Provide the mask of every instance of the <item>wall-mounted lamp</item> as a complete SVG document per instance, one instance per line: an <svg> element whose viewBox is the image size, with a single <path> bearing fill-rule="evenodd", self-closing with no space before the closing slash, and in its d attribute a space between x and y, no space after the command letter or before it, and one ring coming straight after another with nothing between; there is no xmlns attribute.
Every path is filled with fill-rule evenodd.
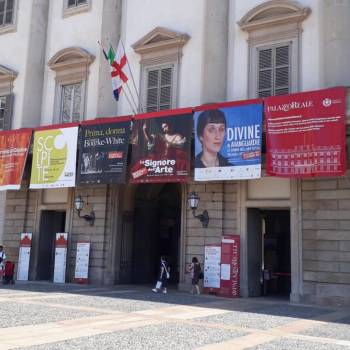
<svg viewBox="0 0 350 350"><path fill-rule="evenodd" d="M76 195L74 202L76 211L77 210L79 219L80 218L83 218L90 223L90 227L94 225L95 218L95 214L93 210L91 210L90 215L81 215L80 213L84 206L84 200L83 200L81 195Z"/></svg>
<svg viewBox="0 0 350 350"><path fill-rule="evenodd" d="M209 216L207 210L205 210L201 213L203 214L196 215L195 212L198 207L199 202L200 198L195 192L191 192L188 197L188 204L192 211L193 216L201 221L203 227L208 227L209 220Z"/></svg>

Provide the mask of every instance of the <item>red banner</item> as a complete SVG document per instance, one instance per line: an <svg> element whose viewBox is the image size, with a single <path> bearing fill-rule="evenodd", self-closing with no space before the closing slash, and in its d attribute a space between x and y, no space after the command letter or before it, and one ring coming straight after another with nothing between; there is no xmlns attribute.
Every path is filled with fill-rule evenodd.
<svg viewBox="0 0 350 350"><path fill-rule="evenodd" d="M24 169L32 134L32 129L24 129L22 130L6 131L0 133L0 190L19 189L20 187Z"/></svg>
<svg viewBox="0 0 350 350"><path fill-rule="evenodd" d="M322 90L267 98L265 104L267 146L267 160L266 173L271 176L287 177L338 176L344 175L346 168L345 125L346 97L345 88L339 87Z"/></svg>
<svg viewBox="0 0 350 350"><path fill-rule="evenodd" d="M186 182L188 178L190 170L190 148L192 128L192 109L187 109L189 108L145 114L135 116L135 119L131 138L132 152L130 183L156 183L179 182Z"/></svg>
<svg viewBox="0 0 350 350"><path fill-rule="evenodd" d="M219 295L226 297L240 297L240 235L233 235L231 236L224 236L221 243L221 274Z"/></svg>

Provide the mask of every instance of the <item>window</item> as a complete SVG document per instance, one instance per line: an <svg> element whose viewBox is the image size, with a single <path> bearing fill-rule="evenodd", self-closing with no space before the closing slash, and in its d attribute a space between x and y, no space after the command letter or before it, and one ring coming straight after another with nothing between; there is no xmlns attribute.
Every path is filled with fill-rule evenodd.
<svg viewBox="0 0 350 350"><path fill-rule="evenodd" d="M172 91L173 69L172 67L162 67L164 68L151 69L147 70L147 93L146 108L147 112L157 111L162 110L171 109L172 103Z"/></svg>
<svg viewBox="0 0 350 350"><path fill-rule="evenodd" d="M188 34L183 34L159 27L157 27L134 44L132 46L136 53L141 54L141 88L140 86L141 95L140 110L150 112L175 108L177 104L177 90L179 71L179 67L182 54L182 49L189 39Z"/></svg>
<svg viewBox="0 0 350 350"><path fill-rule="evenodd" d="M14 0L0 0L0 26L6 26L12 24L13 24L14 10Z"/></svg>
<svg viewBox="0 0 350 350"><path fill-rule="evenodd" d="M299 54L300 40L302 32L302 22L307 18L311 11L310 8L304 7L294 1L284 0L286 1L268 1L261 4L249 11L238 23L242 30L248 32L249 58L249 64L248 69L249 75L248 94L250 98L261 97L265 97L273 95L282 95L298 91Z"/></svg>
<svg viewBox="0 0 350 350"><path fill-rule="evenodd" d="M57 52L49 61L47 66L55 72L56 87L55 96L55 101L53 113L53 123L61 123L76 122L84 119L85 101L86 90L88 82L89 71L89 67L95 59L95 57L82 48L74 47L70 47Z"/></svg>
<svg viewBox="0 0 350 350"><path fill-rule="evenodd" d="M68 0L67 8L68 7L74 7L86 4L87 2L87 0Z"/></svg>
<svg viewBox="0 0 350 350"><path fill-rule="evenodd" d="M258 97L266 97L276 95L284 95L290 93L290 48L291 48L290 44L281 44L279 45L275 45L268 48L258 48L257 51L258 58L257 59L258 64L257 91Z"/></svg>
<svg viewBox="0 0 350 350"><path fill-rule="evenodd" d="M64 0L63 13L63 17L66 17L88 11L91 9L91 0Z"/></svg>
<svg viewBox="0 0 350 350"><path fill-rule="evenodd" d="M12 94L4 96L0 96L0 129L1 131L5 130L9 130L11 129L12 109L12 102L13 98Z"/></svg>
<svg viewBox="0 0 350 350"><path fill-rule="evenodd" d="M82 102L83 101L82 96L82 83L75 83L77 84L64 85L62 86L61 99L60 123L78 122L81 120L83 107Z"/></svg>

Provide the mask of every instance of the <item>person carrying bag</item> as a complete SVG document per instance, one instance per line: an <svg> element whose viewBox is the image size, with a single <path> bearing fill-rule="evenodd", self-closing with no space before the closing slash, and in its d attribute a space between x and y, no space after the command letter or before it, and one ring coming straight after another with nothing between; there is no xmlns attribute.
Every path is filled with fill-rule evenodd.
<svg viewBox="0 0 350 350"><path fill-rule="evenodd" d="M170 270L167 262L164 256L162 256L160 260L160 273L158 281L157 280L155 288L152 289L153 292L157 293L162 291L162 293L166 294L167 292L167 282L170 278Z"/></svg>

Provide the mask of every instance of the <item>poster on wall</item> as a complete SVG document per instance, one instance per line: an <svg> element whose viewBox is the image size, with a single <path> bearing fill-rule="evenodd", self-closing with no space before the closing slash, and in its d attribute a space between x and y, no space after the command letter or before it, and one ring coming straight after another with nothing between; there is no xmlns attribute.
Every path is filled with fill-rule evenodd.
<svg viewBox="0 0 350 350"><path fill-rule="evenodd" d="M76 163L78 128L77 124L68 124L63 126L39 129L34 132L33 157L30 184L30 188L34 189L45 188L75 187Z"/></svg>
<svg viewBox="0 0 350 350"><path fill-rule="evenodd" d="M192 108L181 109L138 115L136 114L131 138L132 150L131 170L129 183L155 183L178 182L187 182L190 171L190 149L192 129Z"/></svg>
<svg viewBox="0 0 350 350"><path fill-rule="evenodd" d="M240 293L240 235L231 235L229 236L224 236L221 243L221 273L220 288L219 295L226 297L239 297Z"/></svg>
<svg viewBox="0 0 350 350"><path fill-rule="evenodd" d="M82 123L80 132L79 145L80 152L78 168L78 178L77 180L79 184L98 184L125 183L126 166L129 140L131 129L131 117L119 117L114 119L109 118L99 119L91 121L86 121Z"/></svg>
<svg viewBox="0 0 350 350"><path fill-rule="evenodd" d="M17 130L0 132L0 190L16 190L20 189L21 182L30 145L32 133L32 129L21 129Z"/></svg>
<svg viewBox="0 0 350 350"><path fill-rule="evenodd" d="M18 263L17 276L17 280L22 281L28 281L29 268L32 239L32 233L21 233L20 238L20 243L19 256Z"/></svg>
<svg viewBox="0 0 350 350"><path fill-rule="evenodd" d="M67 252L68 238L68 233L56 233L55 250L54 274L54 277L53 282L56 283L65 283L66 265Z"/></svg>
<svg viewBox="0 0 350 350"><path fill-rule="evenodd" d="M89 258L90 250L90 242L78 242L77 245L76 259L75 272L75 281L78 283L84 283L82 284L88 283Z"/></svg>
<svg viewBox="0 0 350 350"><path fill-rule="evenodd" d="M261 154L263 109L262 100L257 99L202 106L196 108L194 115L195 149L195 181L210 181L244 179L252 179L261 177Z"/></svg>
<svg viewBox="0 0 350 350"><path fill-rule="evenodd" d="M214 290L220 288L220 278L221 270L220 272L221 250L221 246L215 245L211 245L209 246L205 246L204 267L204 286L207 290L205 291L209 292Z"/></svg>
<svg viewBox="0 0 350 350"><path fill-rule="evenodd" d="M323 90L299 93L282 96L269 97L265 101L267 148L266 173L271 176L287 177L338 176L344 175L346 170L345 129L346 94L344 87L337 87Z"/></svg>

